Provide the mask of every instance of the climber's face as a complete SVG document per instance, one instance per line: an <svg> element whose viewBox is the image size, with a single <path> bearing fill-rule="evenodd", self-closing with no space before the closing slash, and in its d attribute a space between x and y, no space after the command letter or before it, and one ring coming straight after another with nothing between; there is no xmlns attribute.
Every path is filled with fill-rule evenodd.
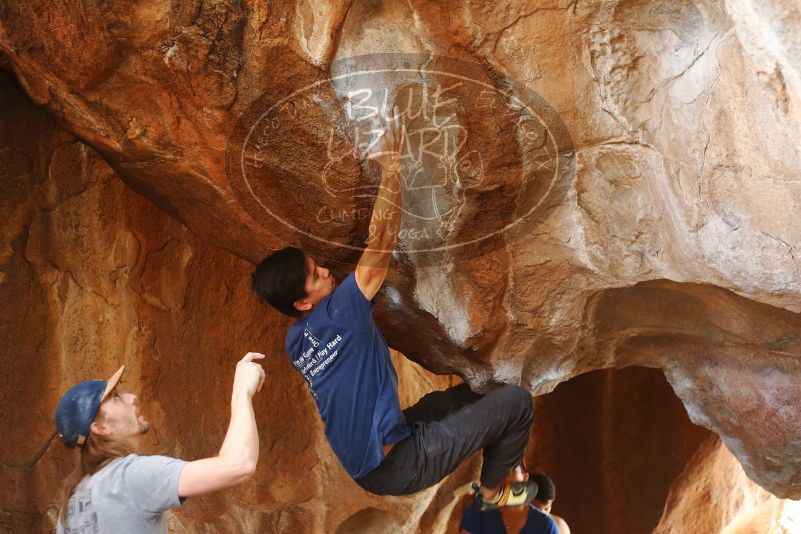
<svg viewBox="0 0 801 534"><path fill-rule="evenodd" d="M305 288L307 296L295 302L295 307L302 312L307 312L311 309L324 298L332 293L336 287L336 282L334 277L329 270L319 265L310 257L306 255L306 277Z"/></svg>

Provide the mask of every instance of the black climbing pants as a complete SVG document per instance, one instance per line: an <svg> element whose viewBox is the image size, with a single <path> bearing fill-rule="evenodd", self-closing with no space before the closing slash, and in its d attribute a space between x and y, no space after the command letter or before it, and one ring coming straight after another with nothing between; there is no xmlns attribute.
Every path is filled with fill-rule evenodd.
<svg viewBox="0 0 801 534"><path fill-rule="evenodd" d="M416 404L404 410L405 419L412 427L412 435L398 443L377 468L355 481L364 489L377 495L403 495L415 493L436 484L476 451L483 449L481 484L487 487L497 487L511 469L522 460L528 440L534 412L532 397L526 390L515 386L505 386L482 396L472 392L464 383L446 390L428 393Z"/></svg>

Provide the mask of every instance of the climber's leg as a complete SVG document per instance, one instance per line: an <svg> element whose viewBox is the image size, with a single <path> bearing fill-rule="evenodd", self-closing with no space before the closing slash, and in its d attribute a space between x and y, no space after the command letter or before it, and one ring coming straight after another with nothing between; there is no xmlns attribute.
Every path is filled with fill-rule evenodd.
<svg viewBox="0 0 801 534"><path fill-rule="evenodd" d="M422 397L416 404L402 411L409 425L418 422L424 423L441 420L465 406L475 402L483 396L471 391L467 384L462 383L445 390L431 392Z"/></svg>
<svg viewBox="0 0 801 534"><path fill-rule="evenodd" d="M366 490L377 494L400 495L415 493L436 484L451 472L468 457L480 449L484 449L484 462L481 475L481 485L486 488L497 488L507 473L522 460L529 435L533 411L532 398L526 390L515 386L505 386L480 397L474 402L465 405L439 420L418 420L412 424L412 435L398 443L392 451L376 469L356 481Z"/></svg>

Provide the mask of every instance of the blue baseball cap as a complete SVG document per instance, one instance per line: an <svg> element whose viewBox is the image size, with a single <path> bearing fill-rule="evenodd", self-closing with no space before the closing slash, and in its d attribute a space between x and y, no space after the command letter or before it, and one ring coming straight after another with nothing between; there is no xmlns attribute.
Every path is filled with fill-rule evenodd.
<svg viewBox="0 0 801 534"><path fill-rule="evenodd" d="M120 379L125 367L123 364L109 380L90 380L81 382L70 389L61 399L56 409L55 417L57 430L65 445L71 448L75 446L82 447L89 435L90 426L97 415L101 403L116 386Z"/></svg>

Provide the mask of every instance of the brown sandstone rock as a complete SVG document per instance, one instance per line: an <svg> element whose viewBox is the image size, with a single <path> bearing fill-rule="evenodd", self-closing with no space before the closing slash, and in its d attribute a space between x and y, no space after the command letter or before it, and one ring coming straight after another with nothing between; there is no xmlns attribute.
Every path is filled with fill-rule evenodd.
<svg viewBox="0 0 801 534"><path fill-rule="evenodd" d="M655 530L654 534L681 534L687 532L719 532L725 534L791 534L801 529L801 517L797 501L780 500L748 480L737 461L717 438L709 438L698 450L683 473L675 482L666 503L664 514Z"/></svg>
<svg viewBox="0 0 801 534"><path fill-rule="evenodd" d="M660 371L635 367L625 369L596 371L577 377L559 386L551 393L537 399L537 415L528 457L530 465L549 474L557 489L553 512L565 519L573 532L636 533L653 532L665 507L669 490L701 444L712 435L709 431L691 424L684 409ZM678 527L687 524L677 520Z"/></svg>
<svg viewBox="0 0 801 534"><path fill-rule="evenodd" d="M273 386L256 397L263 452L258 474L244 487L190 502L171 518L175 532L198 532L213 528L221 532L453 532L464 508L464 484L477 476L478 454L436 489L408 499L373 498L356 488L329 452L306 391L281 357L281 331L287 322L252 300L247 287L247 264L207 245L123 186L96 154L60 130L41 112L35 112L4 80L0 159L6 178L2 185L3 243L7 244L1 265L2 349L2 375L8 379L0 401L2 439L0 481L0 525L8 532L50 532L59 482L74 458L56 442L34 465L39 446L52 429L52 409L61 392L76 380L110 373L119 361L130 365L124 387L138 392L154 427L145 444L146 450L194 458L213 453L222 437L232 362L240 352L256 346L275 357L266 362ZM559 488L556 510L570 521L576 532L650 531L665 505L664 532L698 532L698 525L751 524L761 528L775 519L789 525L788 503L777 501L748 481L731 455L715 444L716 462L694 460L674 485L666 505L667 491L706 432L689 424L681 406L657 370L631 369L584 374L539 399L529 462L553 475ZM392 358L400 373L401 403L408 406L427 391L452 386L455 380L429 375L397 353ZM697 463L726 482L705 490L709 477L694 475ZM274 326L263 331L253 327L248 317L265 313ZM714 490L714 499L693 496ZM696 454L703 459L711 445ZM709 503L728 503L717 509Z"/></svg>
<svg viewBox="0 0 801 534"><path fill-rule="evenodd" d="M264 351L268 384L254 399L261 438L261 460L256 474L246 486L190 501L169 520L174 532L334 532L341 524L366 526L376 513L384 525L413 531L435 490L404 499L374 497L361 490L345 473L327 445L313 400L283 354L283 333L289 322L256 300L249 287L250 263L210 246L123 184L93 150L62 130L41 110L34 108L5 75L0 75L0 164L0 213L3 217L0 292L0 374L4 379L0 402L0 531L21 534L53 532L61 480L73 467L76 457L56 440L42 453L41 448L54 430L53 413L63 391L80 380L109 376L122 362L128 366L121 387L139 395L142 408L154 428L142 442L143 451L196 459L215 454L223 439L229 416L230 389L236 360L249 350ZM410 403L428 391L448 386L449 378L432 376L402 357L396 357L404 403Z"/></svg>
<svg viewBox="0 0 801 534"><path fill-rule="evenodd" d="M538 394L590 369L636 364L662 368L694 420L719 434L754 481L779 496L801 498L801 431L798 388L801 297L798 256L801 228L795 216L801 202L799 11L785 2L620 0L615 2L456 2L206 2L96 5L0 1L0 47L27 93L103 157L120 177L207 241L251 261L288 240L334 256L338 272L344 273L367 229L355 215L335 223L310 218L324 202L354 215L370 198L328 197L327 184L349 189L375 187L375 167L344 155L323 184L314 169L325 168L330 130L348 141L355 127L337 86L324 85L305 108L286 109L289 127L271 137L263 167L257 197L286 209L296 234L249 205L231 165L230 137L256 109L329 74L333 61L364 53L397 52L454 57L479 65L469 76L497 89L536 99L511 81L523 83L539 97L546 128L501 128L518 107L511 99L496 114L474 108L454 110L454 119L470 141L456 159L460 180L433 194L431 207L407 190L406 227L429 228L419 220L433 212L446 230L442 245L461 245L435 258L415 253L413 236L403 237L395 271L382 296L380 318L392 345L435 372L456 372L478 389L497 382L519 382ZM93 244L93 233L67 245L28 251L30 269L57 289L68 304L93 277L129 263L137 234L108 232L103 264L73 267L69 252ZM168 314L192 287L180 274L144 274L137 287L147 305ZM73 349L103 351L119 347L84 347L86 330L127 327L128 321L102 321L98 310L90 322L64 325ZM49 238L51 226L83 224L66 209L37 217L30 228L34 244ZM150 265L192 265L193 251L165 237ZM120 317L133 318L131 305L109 294L114 278L99 280L96 299L117 305ZM565 163L549 185L524 173L542 161ZM471 247L460 246L523 215L529 223ZM262 331L276 325L252 314L241 317L243 331ZM422 77L434 86L448 77L429 73ZM481 95L473 92L463 100L477 106ZM64 161L81 160L67 149ZM562 150L546 151L550 139ZM481 183L470 172L482 168Z"/></svg>

